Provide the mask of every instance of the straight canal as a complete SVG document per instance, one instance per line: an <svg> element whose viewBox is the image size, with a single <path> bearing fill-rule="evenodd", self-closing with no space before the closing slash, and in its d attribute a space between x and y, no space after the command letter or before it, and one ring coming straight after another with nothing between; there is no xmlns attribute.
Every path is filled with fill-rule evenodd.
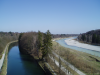
<svg viewBox="0 0 100 75"><path fill-rule="evenodd" d="M41 68L36 61L32 60L34 59L32 58L28 55L21 54L19 50L18 46L15 46L11 48L8 53L8 62L7 71L7 75L45 75L45 73Z"/></svg>

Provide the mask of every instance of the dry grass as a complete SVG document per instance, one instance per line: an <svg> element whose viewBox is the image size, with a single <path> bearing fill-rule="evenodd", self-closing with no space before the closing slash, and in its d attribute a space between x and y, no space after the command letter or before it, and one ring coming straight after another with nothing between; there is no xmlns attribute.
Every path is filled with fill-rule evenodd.
<svg viewBox="0 0 100 75"><path fill-rule="evenodd" d="M7 50L6 51L4 60L3 65L1 70L0 75L6 75L7 73L7 62L8 50L10 44L17 42L18 40L14 41L11 42L7 44L9 45L6 45L7 46Z"/></svg>
<svg viewBox="0 0 100 75"><path fill-rule="evenodd" d="M75 75L80 75L76 73L75 70L73 70L67 65L63 62L61 60L61 65L72 74ZM59 62L59 58L55 57L54 56L55 60Z"/></svg>
<svg viewBox="0 0 100 75"><path fill-rule="evenodd" d="M6 53L3 65L1 70L0 75L6 75L7 73L7 57L8 51L7 49Z"/></svg>
<svg viewBox="0 0 100 75"><path fill-rule="evenodd" d="M53 43L53 49L58 55L60 51L60 56L65 59L65 60L69 62L82 71L87 74L92 74L90 73L94 74L92 73L99 75L100 69L100 62L98 62L94 59L90 57L93 57L99 60L100 60L100 57L97 57L86 53L74 50L67 48L64 47L55 42L51 42Z"/></svg>
<svg viewBox="0 0 100 75"><path fill-rule="evenodd" d="M60 68L60 74L59 72L59 68L55 63L55 62L48 57L49 60L48 61L49 64L53 70L57 75L66 75Z"/></svg>

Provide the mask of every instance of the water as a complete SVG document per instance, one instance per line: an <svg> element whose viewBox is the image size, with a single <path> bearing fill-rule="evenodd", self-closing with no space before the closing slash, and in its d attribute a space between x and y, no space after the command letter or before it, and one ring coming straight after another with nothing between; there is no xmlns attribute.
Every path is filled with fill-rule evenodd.
<svg viewBox="0 0 100 75"><path fill-rule="evenodd" d="M64 40L68 39L70 38L65 38L67 39L61 39L56 41L56 42L65 47L79 51L85 52L96 56L100 57L100 52L99 51L95 51L87 49L81 48L74 46L67 45ZM76 38L75 36L74 38Z"/></svg>
<svg viewBox="0 0 100 75"><path fill-rule="evenodd" d="M29 55L20 54L18 46L15 46L9 50L8 57L8 64L7 71L7 75L45 75L44 71L43 71L39 65L38 65L36 61L33 61L33 57L32 59Z"/></svg>

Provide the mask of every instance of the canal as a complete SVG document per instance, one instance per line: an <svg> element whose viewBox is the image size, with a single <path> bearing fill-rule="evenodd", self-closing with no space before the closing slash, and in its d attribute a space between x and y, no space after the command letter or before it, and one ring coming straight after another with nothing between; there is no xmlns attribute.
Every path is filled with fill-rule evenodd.
<svg viewBox="0 0 100 75"><path fill-rule="evenodd" d="M7 69L7 75L45 75L45 73L41 68L36 61L32 60L34 59L28 55L22 54L20 52L18 46L15 46L11 48L8 53L8 62L7 66L8 64Z"/></svg>

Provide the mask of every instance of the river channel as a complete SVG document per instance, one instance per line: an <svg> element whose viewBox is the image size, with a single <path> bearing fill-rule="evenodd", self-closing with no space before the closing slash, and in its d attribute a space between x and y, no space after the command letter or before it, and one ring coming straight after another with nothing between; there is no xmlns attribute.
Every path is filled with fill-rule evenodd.
<svg viewBox="0 0 100 75"><path fill-rule="evenodd" d="M65 47L79 51L85 52L90 54L93 55L100 57L100 52L98 51L91 50L87 49L74 46L67 45L65 42L65 40L69 39L71 38L66 38L64 39L56 40L56 42ZM76 38L76 37L75 36L75 38Z"/></svg>
<svg viewBox="0 0 100 75"><path fill-rule="evenodd" d="M8 62L7 71L7 75L45 75L44 71L43 71L36 61L35 61L28 55L21 54L19 50L18 46L15 46L11 48L8 53Z"/></svg>

